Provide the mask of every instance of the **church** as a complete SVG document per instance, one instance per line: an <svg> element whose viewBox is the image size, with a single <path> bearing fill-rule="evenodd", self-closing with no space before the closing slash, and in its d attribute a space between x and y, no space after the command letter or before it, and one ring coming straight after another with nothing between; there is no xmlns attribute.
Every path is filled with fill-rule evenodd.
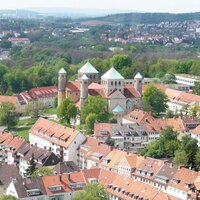
<svg viewBox="0 0 200 200"><path fill-rule="evenodd" d="M101 96L106 100L107 104L107 111L114 114L119 122L122 117L126 114L139 107L141 102L142 86L142 76L138 72L134 78L134 84L128 84L125 78L113 67L109 69L106 73L101 76L101 79L99 79L99 73L88 61L85 65L78 70L78 79L75 81L67 81L67 76L66 71L62 68L58 73L58 107L66 97L70 97L76 104L80 109L88 96Z"/></svg>

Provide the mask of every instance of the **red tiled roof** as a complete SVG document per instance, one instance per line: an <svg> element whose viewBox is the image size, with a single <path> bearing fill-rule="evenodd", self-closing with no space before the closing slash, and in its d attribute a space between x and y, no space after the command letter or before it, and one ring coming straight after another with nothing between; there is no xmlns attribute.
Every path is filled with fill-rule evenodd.
<svg viewBox="0 0 200 200"><path fill-rule="evenodd" d="M22 146L25 141L24 139L14 136L10 133L9 132L5 132L1 135L0 136L0 143L1 145L5 145L11 147L12 149L10 150L14 152L12 153L14 153Z"/></svg>
<svg viewBox="0 0 200 200"><path fill-rule="evenodd" d="M87 137L86 141L80 146L79 150L83 155L86 158L90 160L92 160L98 163L100 163L102 159L106 156L107 156L107 154L111 152L112 149L113 148L105 144L101 141L97 139L95 139L91 137ZM100 156L101 157L97 157L95 156L96 154Z"/></svg>
<svg viewBox="0 0 200 200"><path fill-rule="evenodd" d="M0 95L0 103L2 103L9 102L14 104L15 106L17 104L18 100L17 96L8 96Z"/></svg>
<svg viewBox="0 0 200 200"><path fill-rule="evenodd" d="M189 188L186 187L186 184L193 184L197 178L198 176L198 172L190 170L190 169L185 168L181 168L178 170L177 171L173 177L173 179L179 180L178 181L178 183L176 183L172 181L168 184L171 186L187 192L188 190L189 192Z"/></svg>
<svg viewBox="0 0 200 200"><path fill-rule="evenodd" d="M30 130L29 133L37 136L46 140L51 141L51 142L64 147L68 147L71 143L76 137L79 133L80 132L76 130L68 127L66 127L57 123L46 119L40 118L39 118Z"/></svg>

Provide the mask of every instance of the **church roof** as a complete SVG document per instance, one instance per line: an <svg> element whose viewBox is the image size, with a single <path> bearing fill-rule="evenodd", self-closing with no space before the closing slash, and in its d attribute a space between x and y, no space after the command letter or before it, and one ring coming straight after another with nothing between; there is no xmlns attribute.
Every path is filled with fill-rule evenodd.
<svg viewBox="0 0 200 200"><path fill-rule="evenodd" d="M81 80L89 80L86 74L82 74L84 75L81 77Z"/></svg>
<svg viewBox="0 0 200 200"><path fill-rule="evenodd" d="M123 113L124 111L124 109L118 104L117 104L112 111L112 112L119 113Z"/></svg>
<svg viewBox="0 0 200 200"><path fill-rule="evenodd" d="M103 79L117 80L122 79L123 81L124 77L113 67L109 70L102 76L100 77Z"/></svg>
<svg viewBox="0 0 200 200"><path fill-rule="evenodd" d="M66 75L66 72L64 68L61 68L59 72L60 73L65 73Z"/></svg>
<svg viewBox="0 0 200 200"><path fill-rule="evenodd" d="M90 73L99 73L88 61L85 65L78 70L79 73L87 73L85 74Z"/></svg>
<svg viewBox="0 0 200 200"><path fill-rule="evenodd" d="M133 78L138 79L142 79L143 78L139 72L135 75L135 77Z"/></svg>

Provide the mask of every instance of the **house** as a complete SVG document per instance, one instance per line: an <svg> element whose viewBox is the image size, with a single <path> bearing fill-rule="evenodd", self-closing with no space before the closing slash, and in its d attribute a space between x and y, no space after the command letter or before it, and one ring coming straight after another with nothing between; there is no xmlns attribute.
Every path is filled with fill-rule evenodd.
<svg viewBox="0 0 200 200"><path fill-rule="evenodd" d="M20 95L14 96L10 96L0 95L0 106L3 102L4 103L8 102L13 104L15 106L16 110L16 112L20 114L24 112L25 111L25 107L26 107L24 102L22 101L21 100Z"/></svg>
<svg viewBox="0 0 200 200"><path fill-rule="evenodd" d="M21 180L22 178L20 174L19 175L19 170L17 166L15 165L17 164L1 164L0 167L0 188L4 191L5 191L10 183L11 180Z"/></svg>
<svg viewBox="0 0 200 200"><path fill-rule="evenodd" d="M183 84L191 86L191 87L195 85L195 81L196 82L200 81L200 77L198 76L191 75L185 74L175 74L177 84L178 83Z"/></svg>
<svg viewBox="0 0 200 200"><path fill-rule="evenodd" d="M12 134L8 132L3 132L0 136L0 162L10 164L15 164L13 163L18 162L17 153L20 148L27 142L24 141L26 140L19 137L15 136Z"/></svg>
<svg viewBox="0 0 200 200"><path fill-rule="evenodd" d="M124 124L139 124L146 121L146 120L153 119L155 118L150 114L144 111L139 109L136 109L126 115L124 117L123 115L122 122Z"/></svg>
<svg viewBox="0 0 200 200"><path fill-rule="evenodd" d="M76 171L80 171L79 167L72 161L68 161L66 162L59 162L58 165L57 163L53 169L56 175L57 174L62 174L71 173Z"/></svg>
<svg viewBox="0 0 200 200"><path fill-rule="evenodd" d="M198 176L198 172L190 170L190 169L180 167L176 172L171 181L168 183L167 192L172 195L184 200L189 199L197 199L195 198L197 197L193 198L195 195L195 187L194 183Z"/></svg>
<svg viewBox="0 0 200 200"><path fill-rule="evenodd" d="M94 137L104 141L109 138L113 140L114 142L114 146L115 146L121 149L125 149L131 151L136 151L145 147L148 142L148 135L146 131L146 127L142 124L141 125L137 124L120 124L102 123L95 123L94 126Z"/></svg>
<svg viewBox="0 0 200 200"><path fill-rule="evenodd" d="M101 141L97 139L91 137L87 137L86 141L82 144L80 146L78 150L78 166L82 169L90 169L90 168L95 166L98 167L100 166L102 160L106 157L108 153L110 153L113 148L105 144Z"/></svg>
<svg viewBox="0 0 200 200"><path fill-rule="evenodd" d="M186 112L189 106L196 104L200 104L200 96L198 95L193 94L184 92L182 91L175 90L167 88L165 92L169 100L167 104L168 105L168 109L175 113L183 112L184 113Z"/></svg>
<svg viewBox="0 0 200 200"><path fill-rule="evenodd" d="M189 134L190 132L190 136L198 141L197 145L200 146L200 125L195 128L191 130L190 130Z"/></svg>
<svg viewBox="0 0 200 200"><path fill-rule="evenodd" d="M77 163L77 150L84 141L85 141L86 137L81 133L79 131L72 128L66 127L57 123L43 118L39 118L30 130L29 133L29 140L31 144L44 149L48 150L52 152L56 155L60 157L63 161L72 161L76 163Z"/></svg>
<svg viewBox="0 0 200 200"><path fill-rule="evenodd" d="M149 184L153 185L154 179L158 172L161 168L164 165L165 161L160 160L148 157L144 157L144 158L140 163L136 169L133 173L132 175L134 178L136 180Z"/></svg>
<svg viewBox="0 0 200 200"><path fill-rule="evenodd" d="M6 190L6 194L9 195L15 196L17 198L21 200L32 200L30 199L39 200L46 200L46 195L45 188L43 184L42 179L41 177L36 177L34 178L28 178L17 180L12 180Z"/></svg>
<svg viewBox="0 0 200 200"><path fill-rule="evenodd" d="M28 38L22 38L12 37L14 38L9 38L8 41L9 41L13 44L11 45L18 46L23 46L31 44L30 43L30 39Z"/></svg>
<svg viewBox="0 0 200 200"><path fill-rule="evenodd" d="M102 161L101 164L101 168L104 169L112 171L117 173L118 171L118 166L123 157L127 156L128 154L129 156L129 153L117 149L113 149Z"/></svg>
<svg viewBox="0 0 200 200"><path fill-rule="evenodd" d="M20 174L24 177L26 176L26 170L29 166L29 162L31 159L33 155L34 159L37 169L38 167L47 166L51 166L55 165L60 162L60 158L57 157L54 153L36 146L34 146L28 143L25 143L17 152L17 153L19 161L19 170Z"/></svg>

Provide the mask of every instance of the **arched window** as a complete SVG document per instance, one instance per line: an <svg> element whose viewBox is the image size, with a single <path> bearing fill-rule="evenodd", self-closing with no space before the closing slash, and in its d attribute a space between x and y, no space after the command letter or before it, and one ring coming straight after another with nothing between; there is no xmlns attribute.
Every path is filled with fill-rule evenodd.
<svg viewBox="0 0 200 200"><path fill-rule="evenodd" d="M111 81L111 86L113 86L113 81Z"/></svg>
<svg viewBox="0 0 200 200"><path fill-rule="evenodd" d="M115 81L115 86L117 86L117 81Z"/></svg>
<svg viewBox="0 0 200 200"><path fill-rule="evenodd" d="M119 80L119 85L120 87L121 83Z"/></svg>

